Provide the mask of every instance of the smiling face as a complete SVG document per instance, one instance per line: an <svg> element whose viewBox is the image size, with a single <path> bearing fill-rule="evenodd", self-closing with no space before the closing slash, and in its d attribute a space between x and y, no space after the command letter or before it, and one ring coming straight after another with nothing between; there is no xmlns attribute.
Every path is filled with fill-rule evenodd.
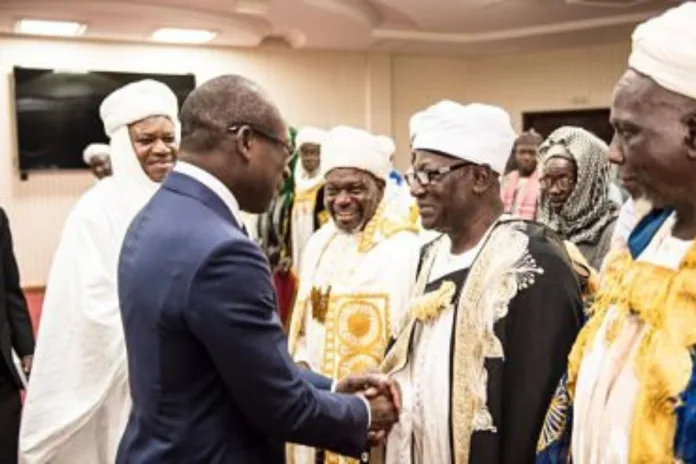
<svg viewBox="0 0 696 464"><path fill-rule="evenodd" d="M376 212L384 194L385 183L379 180L369 173L354 168L339 168L331 170L325 177L324 194L325 205L337 227L344 232L351 233L362 229L372 218Z"/></svg>
<svg viewBox="0 0 696 464"><path fill-rule="evenodd" d="M696 102L663 89L649 78L629 69L616 86L611 112L611 122L615 129L614 150L610 151L611 161L619 166L619 175L622 182L629 189L641 192L656 208L675 207L693 202L694 174L696 167L696 150L689 129L689 121L696 121Z"/></svg>
<svg viewBox="0 0 696 464"><path fill-rule="evenodd" d="M426 186L417 180L413 181L410 186L411 195L416 199L419 209L422 226L426 229L446 233L453 231L456 227L462 214L470 211L476 199L471 172L476 166L472 165L462 166L461 160L444 155L424 150L414 151L412 168L414 172L420 171L430 173L428 182ZM444 174L435 174L439 169L460 167Z"/></svg>
<svg viewBox="0 0 696 464"><path fill-rule="evenodd" d="M173 167L177 157L177 150L174 124L169 118L162 116L152 116L134 123L128 126L130 138L136 155L146 175L154 182L161 182Z"/></svg>

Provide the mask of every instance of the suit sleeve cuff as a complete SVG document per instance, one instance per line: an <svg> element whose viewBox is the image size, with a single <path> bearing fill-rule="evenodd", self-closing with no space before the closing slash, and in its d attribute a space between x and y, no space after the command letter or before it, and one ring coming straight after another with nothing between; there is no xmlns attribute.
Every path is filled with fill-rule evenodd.
<svg viewBox="0 0 696 464"><path fill-rule="evenodd" d="M363 394L357 394L358 397L362 400L365 405L367 411L368 423L368 430L371 426L371 422L372 424L371 417L371 410L369 402L365 397ZM334 393L336 392L337 382L337 380L333 380L332 383L331 388L331 392Z"/></svg>

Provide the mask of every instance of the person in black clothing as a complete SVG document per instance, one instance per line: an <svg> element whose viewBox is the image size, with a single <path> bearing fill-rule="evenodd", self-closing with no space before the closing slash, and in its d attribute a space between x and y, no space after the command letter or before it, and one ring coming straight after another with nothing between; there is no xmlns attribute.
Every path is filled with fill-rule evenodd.
<svg viewBox="0 0 696 464"><path fill-rule="evenodd" d="M4 210L0 207L0 359L0 409L0 464L13 464L17 462L17 452L21 405L20 391L23 387L22 379L14 364L12 350L19 356L24 374L28 375L31 369L34 347L34 338L29 314L25 298L21 289L18 269L13 250L12 238L8 219Z"/></svg>

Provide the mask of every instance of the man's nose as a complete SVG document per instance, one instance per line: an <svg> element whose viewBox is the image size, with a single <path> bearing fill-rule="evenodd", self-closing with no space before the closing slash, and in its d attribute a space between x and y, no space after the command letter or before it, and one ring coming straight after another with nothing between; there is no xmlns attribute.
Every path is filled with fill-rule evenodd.
<svg viewBox="0 0 696 464"><path fill-rule="evenodd" d="M425 189L418 180L414 179L414 181L409 184L410 193L412 197L417 197L421 196L425 193Z"/></svg>
<svg viewBox="0 0 696 464"><path fill-rule="evenodd" d="M154 152L162 154L168 154L172 151L171 150L170 146L165 143L162 139L157 139L153 147L153 152Z"/></svg>
<svg viewBox="0 0 696 464"><path fill-rule="evenodd" d="M339 192L335 199L335 203L340 206L345 206L349 204L350 202L350 198L349 196L346 192L342 191L340 192Z"/></svg>
<svg viewBox="0 0 696 464"><path fill-rule="evenodd" d="M610 162L617 165L621 165L625 163L625 158L623 155L623 151L620 142L616 136L614 136L609 147L608 157Z"/></svg>

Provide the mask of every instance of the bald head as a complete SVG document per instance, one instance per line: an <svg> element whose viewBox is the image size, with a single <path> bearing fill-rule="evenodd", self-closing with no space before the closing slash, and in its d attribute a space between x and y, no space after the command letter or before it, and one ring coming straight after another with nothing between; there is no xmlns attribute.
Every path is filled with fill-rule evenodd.
<svg viewBox="0 0 696 464"><path fill-rule="evenodd" d="M275 135L285 129L284 121L278 109L270 100L261 87L247 78L237 75L224 75L208 81L194 90L184 102L181 112L181 122L182 130L181 151L202 154L216 150L225 139L229 127L243 123Z"/></svg>

